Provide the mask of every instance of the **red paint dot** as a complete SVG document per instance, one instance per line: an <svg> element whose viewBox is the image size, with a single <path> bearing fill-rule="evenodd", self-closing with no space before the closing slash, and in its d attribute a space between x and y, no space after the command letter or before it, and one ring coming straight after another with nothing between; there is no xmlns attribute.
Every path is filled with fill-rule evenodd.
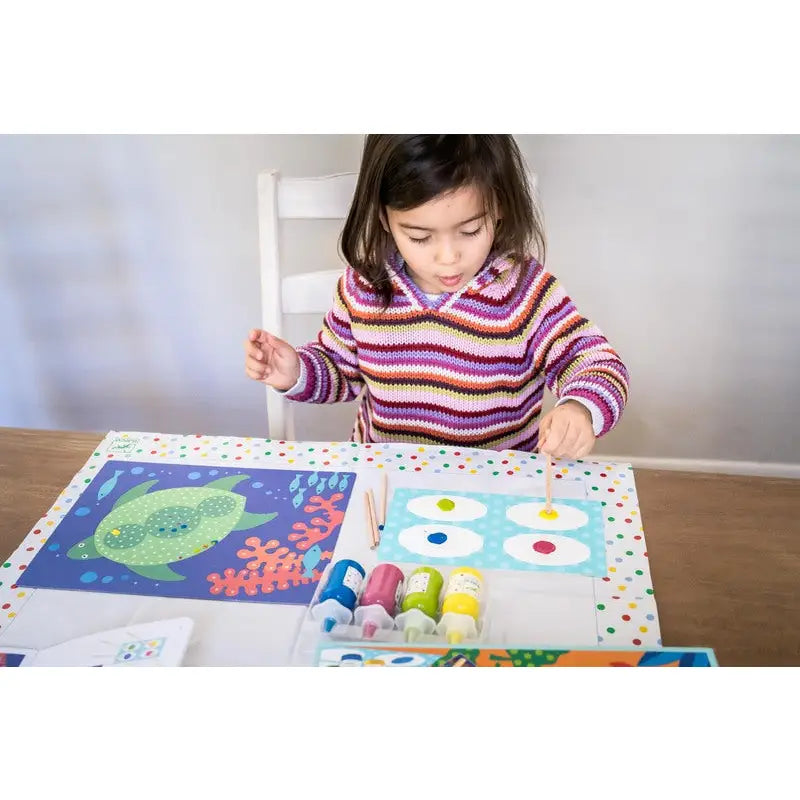
<svg viewBox="0 0 800 800"><path fill-rule="evenodd" d="M160 438L158 437L154 437L153 441L160 441Z"/></svg>
<svg viewBox="0 0 800 800"><path fill-rule="evenodd" d="M634 538L634 540L641 540L641 535L636 535L632 538Z"/></svg>
<svg viewBox="0 0 800 800"><path fill-rule="evenodd" d="M624 519L625 523L629 523L629 524L633 521L629 518Z"/></svg>
<svg viewBox="0 0 800 800"><path fill-rule="evenodd" d="M465 467L465 465L463 464L459 464L458 467L460 469L464 469Z"/></svg>
<svg viewBox="0 0 800 800"><path fill-rule="evenodd" d="M34 550L34 548L33 547L29 547L25 549L27 550L25 551L30 552Z"/></svg>
<svg viewBox="0 0 800 800"><path fill-rule="evenodd" d="M556 550L556 546L551 542L545 540L541 540L533 543L533 550L539 553L546 554L550 554Z"/></svg>
<svg viewBox="0 0 800 800"><path fill-rule="evenodd" d="M17 584L12 584L10 588L12 590L13 590L19 587L18 586Z"/></svg>
<svg viewBox="0 0 800 800"><path fill-rule="evenodd" d="M417 459L417 455L412 455L411 454L410 459L415 460Z"/></svg>
<svg viewBox="0 0 800 800"><path fill-rule="evenodd" d="M610 577L603 577L602 580L606 582L610 582Z"/></svg>
<svg viewBox="0 0 800 800"><path fill-rule="evenodd" d="M370 462L374 461L374 458L372 457L367 457L366 461Z"/></svg>
<svg viewBox="0 0 800 800"><path fill-rule="evenodd" d="M460 456L460 451L454 451L454 455L456 456ZM503 462L506 463L508 462Z"/></svg>
<svg viewBox="0 0 800 800"><path fill-rule="evenodd" d="M4 610L10 608L10 603L4 603L1 608Z"/></svg>
<svg viewBox="0 0 800 800"><path fill-rule="evenodd" d="M507 473L508 475L512 475L515 473L511 470L508 470Z"/></svg>
<svg viewBox="0 0 800 800"><path fill-rule="evenodd" d="M325 461L324 460L323 465L329 465L330 463L330 461Z"/></svg>
<svg viewBox="0 0 800 800"><path fill-rule="evenodd" d="M279 457L284 457L286 455L285 452L279 452Z"/></svg>
<svg viewBox="0 0 800 800"><path fill-rule="evenodd" d="M616 491L612 488L608 488L608 490L607 491L611 493L615 492Z"/></svg>
<svg viewBox="0 0 800 800"><path fill-rule="evenodd" d="M40 534L41 532L41 530L40 529L36 529L32 532L35 534Z"/></svg>
<svg viewBox="0 0 800 800"><path fill-rule="evenodd" d="M605 473L600 473L600 477L605 478L607 477L607 474Z"/></svg>
<svg viewBox="0 0 800 800"><path fill-rule="evenodd" d="M415 467L415 471L421 471L421 467Z"/></svg>
<svg viewBox="0 0 800 800"><path fill-rule="evenodd" d="M622 620L626 621L630 621L631 617L627 614L623 614L625 615L622 615Z"/></svg>
<svg viewBox="0 0 800 800"><path fill-rule="evenodd" d="M200 447L198 446L196 447L194 447L193 450L198 451L199 451Z"/></svg>
<svg viewBox="0 0 800 800"><path fill-rule="evenodd" d="M241 456L237 456L236 455L235 460L241 460Z"/></svg>
<svg viewBox="0 0 800 800"><path fill-rule="evenodd" d="M152 450L151 452L150 450L150 454L156 454L157 452L156 450Z"/></svg>
<svg viewBox="0 0 800 800"><path fill-rule="evenodd" d="M329 452L329 448L324 448L323 447L322 452L325 453Z"/></svg>
<svg viewBox="0 0 800 800"><path fill-rule="evenodd" d="M632 642L633 644L638 646L641 645L641 640L637 638L636 638L632 640Z"/></svg>
<svg viewBox="0 0 800 800"><path fill-rule="evenodd" d="M500 462L502 465L506 465L508 464L508 460L504 460Z"/></svg>
<svg viewBox="0 0 800 800"><path fill-rule="evenodd" d="M21 571L27 568L27 566L28 565L24 564L19 567L19 568Z"/></svg>
<svg viewBox="0 0 800 800"><path fill-rule="evenodd" d="M560 479L562 478L562 474L558 473L554 475L556 479Z"/></svg>
<svg viewBox="0 0 800 800"><path fill-rule="evenodd" d="M623 508L623 503L619 502L615 504L617 505L616 506L621 508L622 506Z"/></svg>
<svg viewBox="0 0 800 800"><path fill-rule="evenodd" d="M201 434L197 434L196 433L195 438L201 438Z"/></svg>

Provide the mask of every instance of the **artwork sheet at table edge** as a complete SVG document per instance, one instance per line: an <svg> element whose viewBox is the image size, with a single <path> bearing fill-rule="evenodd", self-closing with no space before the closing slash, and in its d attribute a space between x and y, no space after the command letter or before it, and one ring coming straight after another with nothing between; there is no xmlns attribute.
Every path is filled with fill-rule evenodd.
<svg viewBox="0 0 800 800"><path fill-rule="evenodd" d="M383 468L396 472L471 475L504 481L504 492L513 493L509 478L521 477L541 479L543 462L538 455L513 451L484 451L478 449L399 444L358 444L350 442L282 442L258 438L109 431L83 466L9 558L0 565L0 641L7 640L14 621L35 589L22 589L13 580L43 544L65 511L62 505L71 494L73 500L82 490L82 482L107 460L187 463L214 466L309 470ZM585 480L588 498L604 502L608 572L605 577L593 579L597 619L597 645L603 647L661 647L656 603L649 572L642 521L637 498L632 465L593 460L558 463L555 480Z"/></svg>

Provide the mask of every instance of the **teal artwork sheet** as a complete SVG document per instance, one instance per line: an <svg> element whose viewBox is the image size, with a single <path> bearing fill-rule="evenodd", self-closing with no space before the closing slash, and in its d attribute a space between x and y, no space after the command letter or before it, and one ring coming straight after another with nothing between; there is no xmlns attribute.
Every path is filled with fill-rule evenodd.
<svg viewBox="0 0 800 800"><path fill-rule="evenodd" d="M568 499L553 500L551 514L546 513L544 498L527 496L397 488L392 495L378 551L380 561L417 563L429 565L470 566L475 568L572 573L599 577L607 574L604 520L600 501Z"/></svg>

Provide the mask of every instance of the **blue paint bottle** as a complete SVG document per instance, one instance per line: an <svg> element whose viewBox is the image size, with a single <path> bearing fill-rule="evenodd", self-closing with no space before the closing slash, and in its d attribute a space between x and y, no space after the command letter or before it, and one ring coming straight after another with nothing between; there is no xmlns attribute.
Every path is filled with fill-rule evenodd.
<svg viewBox="0 0 800 800"><path fill-rule="evenodd" d="M365 576L365 569L357 562L350 559L342 559L333 564L327 581L319 596L319 601L311 610L311 614L314 619L322 622L322 630L329 633L336 624L349 624L352 620L360 588Z"/></svg>

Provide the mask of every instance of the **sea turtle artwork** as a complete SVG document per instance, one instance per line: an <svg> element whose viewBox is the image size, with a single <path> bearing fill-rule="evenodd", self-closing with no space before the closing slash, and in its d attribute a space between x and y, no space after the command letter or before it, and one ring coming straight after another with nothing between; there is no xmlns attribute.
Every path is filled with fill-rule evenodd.
<svg viewBox="0 0 800 800"><path fill-rule="evenodd" d="M150 480L134 486L119 497L110 512L101 520L92 534L70 548L66 555L71 559L86 560L105 558L126 566L131 571L155 581L180 581L186 579L169 565L188 559L213 547L232 532L255 528L275 518L277 513L251 513L244 509L248 498L232 490L238 483L250 479L248 475L238 474L213 480L202 486L194 486L151 490L159 480Z"/></svg>

